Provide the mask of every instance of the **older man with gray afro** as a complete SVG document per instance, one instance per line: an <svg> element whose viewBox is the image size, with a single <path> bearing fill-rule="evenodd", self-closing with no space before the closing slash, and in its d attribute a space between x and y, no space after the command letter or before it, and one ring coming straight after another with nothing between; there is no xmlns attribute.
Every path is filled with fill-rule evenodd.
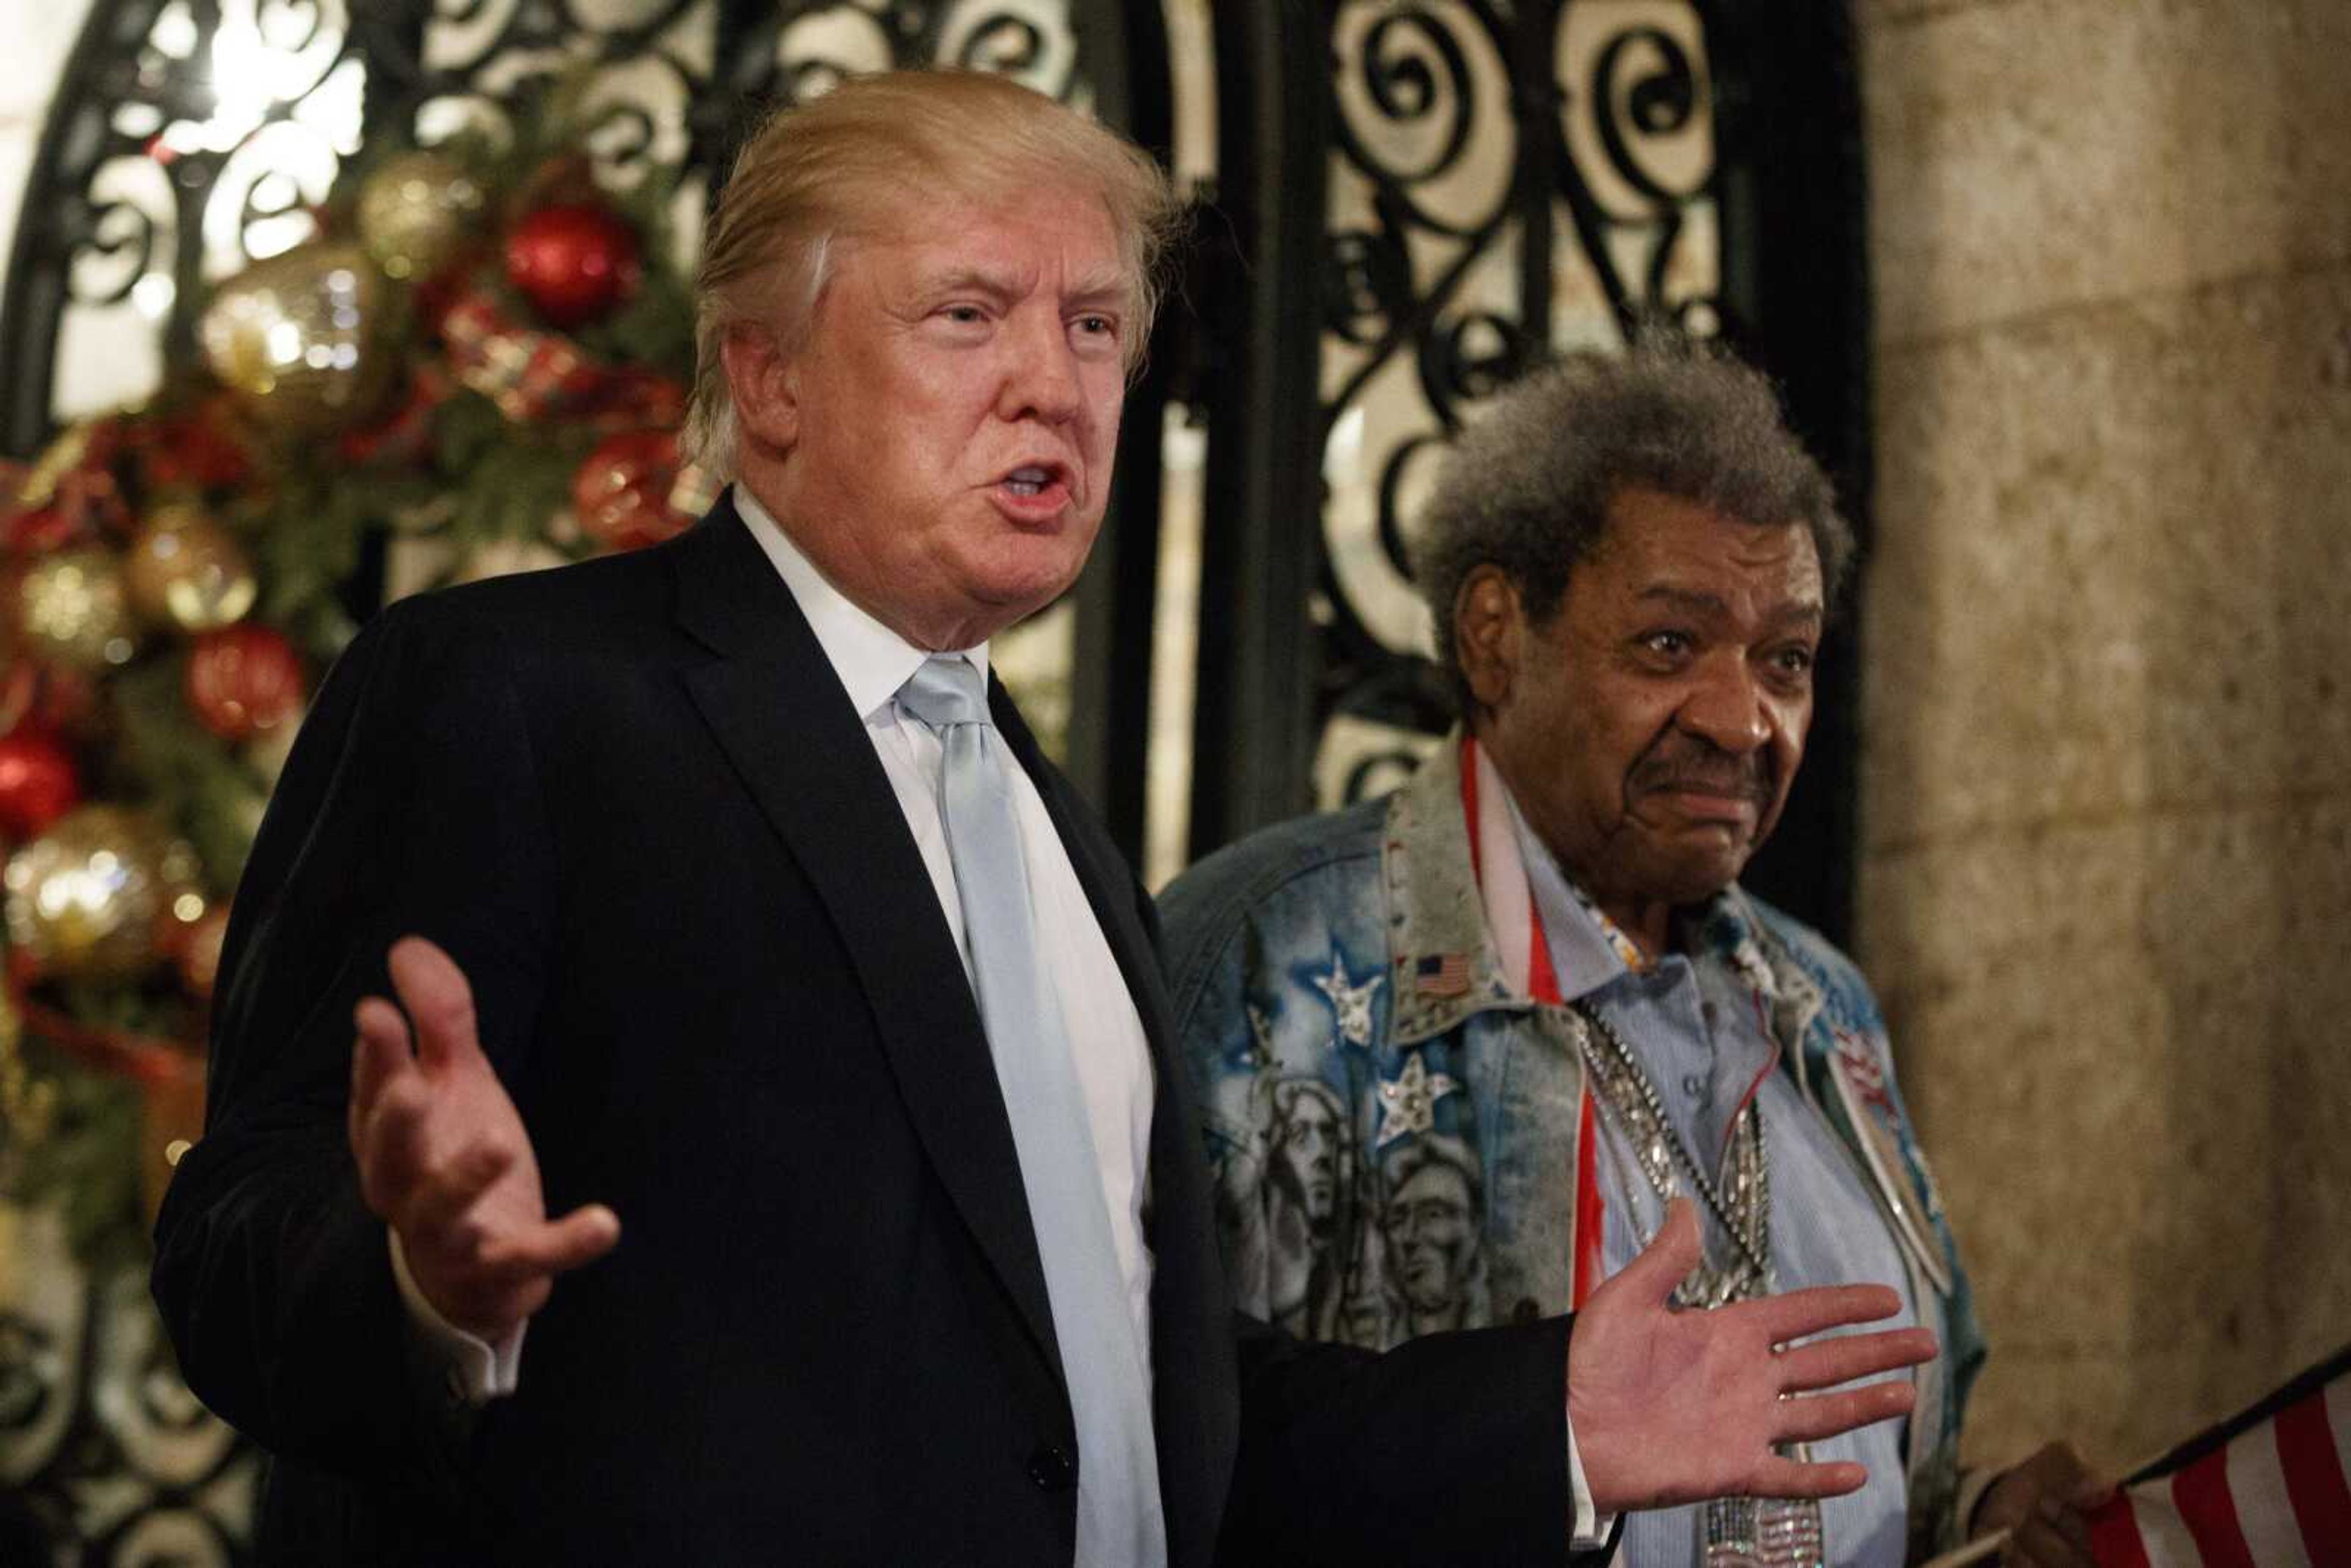
<svg viewBox="0 0 2351 1568"><path fill-rule="evenodd" d="M1851 570L1856 542L1821 467L1789 429L1774 388L1765 375L1725 353L1689 344L1659 344L1622 355L1580 354L1539 369L1506 391L1462 434L1419 520L1414 570L1435 618L1437 657L1458 677L1453 644L1453 601L1464 579L1479 565L1498 565L1519 587L1531 614L1545 620L1557 606L1571 571L1599 542L1613 496L1626 487L1653 490L1750 523L1802 522L1811 535L1832 613Z"/></svg>
<svg viewBox="0 0 2351 1568"><path fill-rule="evenodd" d="M2082 1508L2104 1490L2062 1444L1999 1476L1962 1477L1956 1459L1964 1400L1982 1354L1965 1278L1900 1095L1885 1020L1858 969L1823 936L1744 892L1738 878L1778 821L1803 754L1821 639L1855 549L1824 473L1791 433L1769 381L1721 351L1646 345L1542 368L1493 400L1462 437L1422 517L1416 563L1463 725L1394 796L1271 829L1204 861L1160 899L1181 1031L1208 1106L1249 1106L1238 1077L1315 1078L1346 1097L1357 1169L1330 1230L1355 1249L1334 1262L1348 1280L1418 1270L1447 1311L1372 1322L1343 1314L1334 1333L1390 1342L1448 1326L1579 1311L1570 1375L1570 1440L1592 1499L1646 1498L1625 1521L1619 1556L1633 1568L1772 1561L1896 1565L2006 1526L2010 1562L2077 1563ZM1938 1350L1898 1387L1904 1416L1833 1437L1782 1429L1773 1449L1840 1472L1820 1494L1729 1475L1712 1495L1663 1497L1635 1478L1656 1448L1623 1443L1638 1413L1576 1379L1631 1357L1687 1354L1620 1334L1602 1309L1628 1291L1710 1311L1674 1313L1678 1327L1775 1306L1800 1286L1861 1291ZM1429 1212L1433 1235L1478 1268L1439 1273L1431 1247L1400 1239L1423 1149L1439 1152L1481 1201ZM1243 1145L1258 1128L1210 1125L1210 1150Z"/></svg>

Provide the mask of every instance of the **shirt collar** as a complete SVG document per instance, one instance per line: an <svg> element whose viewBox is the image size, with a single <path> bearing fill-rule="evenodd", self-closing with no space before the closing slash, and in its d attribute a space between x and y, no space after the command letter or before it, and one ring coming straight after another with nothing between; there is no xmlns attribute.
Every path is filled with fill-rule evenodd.
<svg viewBox="0 0 2351 1568"><path fill-rule="evenodd" d="M1550 850L1526 821L1505 781L1500 795L1508 810L1513 837L1527 873L1531 894L1540 915L1561 998L1571 1001L1598 989L1641 966L1637 947L1564 873Z"/></svg>
<svg viewBox="0 0 2351 1568"><path fill-rule="evenodd" d="M909 643L854 602L833 585L797 546L783 527L746 486L738 483L733 486L736 507L793 596L862 719L886 706L931 653ZM988 644L986 641L959 653L977 669L984 685L988 673Z"/></svg>
<svg viewBox="0 0 2351 1568"><path fill-rule="evenodd" d="M1499 772L1497 778L1530 883L1531 894L1542 920L1561 997L1570 1001L1599 989L1624 974L1646 971L1656 967L1562 869L1548 847L1530 828ZM1695 908L1680 912L1675 919L1691 958L1719 960L1771 1002L1782 1000L1786 988L1767 956L1741 894L1735 884Z"/></svg>

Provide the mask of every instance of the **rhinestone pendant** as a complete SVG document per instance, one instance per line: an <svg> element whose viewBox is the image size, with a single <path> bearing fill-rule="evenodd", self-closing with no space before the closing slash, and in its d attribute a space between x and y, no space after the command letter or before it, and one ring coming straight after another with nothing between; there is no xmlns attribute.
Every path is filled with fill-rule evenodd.
<svg viewBox="0 0 2351 1568"><path fill-rule="evenodd" d="M1733 1498L1711 1500L1704 1506L1700 1556L1701 1568L1825 1568L1824 1535L1818 1500Z"/></svg>

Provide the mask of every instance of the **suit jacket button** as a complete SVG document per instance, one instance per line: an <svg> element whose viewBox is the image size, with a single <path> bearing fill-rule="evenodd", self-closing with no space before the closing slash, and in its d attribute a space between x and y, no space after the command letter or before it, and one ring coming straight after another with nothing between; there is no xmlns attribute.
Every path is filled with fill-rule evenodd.
<svg viewBox="0 0 2351 1568"><path fill-rule="evenodd" d="M1048 1444L1040 1447L1030 1458L1028 1469L1029 1477L1040 1490L1050 1491L1065 1490L1074 1486L1076 1479L1076 1460L1074 1455L1060 1446Z"/></svg>

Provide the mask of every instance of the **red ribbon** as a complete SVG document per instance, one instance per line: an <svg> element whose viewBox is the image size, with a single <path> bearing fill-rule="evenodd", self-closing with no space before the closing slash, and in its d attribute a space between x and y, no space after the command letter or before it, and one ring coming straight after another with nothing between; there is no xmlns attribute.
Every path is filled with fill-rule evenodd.
<svg viewBox="0 0 2351 1568"><path fill-rule="evenodd" d="M606 367L568 335L516 323L485 293L478 291L459 298L442 316L439 326L452 370L461 383L492 400L508 418L520 423L568 417L611 427L648 426L674 428L683 417L685 398L675 382L649 371Z"/></svg>
<svg viewBox="0 0 2351 1568"><path fill-rule="evenodd" d="M82 1024L59 1010L33 999L19 977L12 975L8 988L27 1033L61 1049L91 1068L150 1086L188 1081L202 1076L205 1066L200 1048L133 1031Z"/></svg>

